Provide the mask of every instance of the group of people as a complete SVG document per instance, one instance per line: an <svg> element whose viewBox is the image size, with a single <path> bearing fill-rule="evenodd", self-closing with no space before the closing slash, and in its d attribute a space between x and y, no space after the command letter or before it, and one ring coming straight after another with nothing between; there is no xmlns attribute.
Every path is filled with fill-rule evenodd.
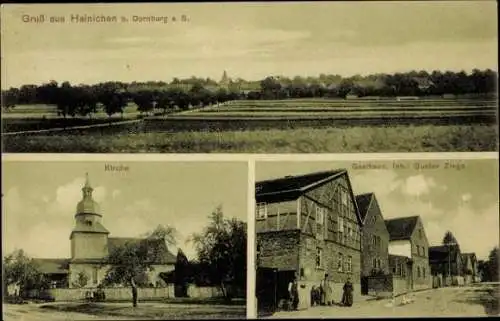
<svg viewBox="0 0 500 321"><path fill-rule="evenodd" d="M334 305L333 293L332 289L328 280L328 274L325 274L325 276L318 287L313 286L311 290L311 305ZM353 305L353 285L349 277L345 282L343 288L343 293L341 301L341 305L349 307ZM290 283L288 290L289 292L291 305L293 310L297 310L299 302L298 286L296 276Z"/></svg>

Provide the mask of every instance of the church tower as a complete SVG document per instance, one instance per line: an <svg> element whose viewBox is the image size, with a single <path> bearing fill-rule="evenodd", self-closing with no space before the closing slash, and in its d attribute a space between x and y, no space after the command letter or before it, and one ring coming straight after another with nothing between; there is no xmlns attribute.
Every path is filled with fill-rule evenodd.
<svg viewBox="0 0 500 321"><path fill-rule="evenodd" d="M102 216L98 204L93 199L92 195L93 189L90 184L88 174L86 174L86 179L85 184L82 189L82 199L77 205L75 217L75 226L72 231L70 236L71 244L71 258L73 261L78 260L90 260L101 259L107 256L108 252L107 245L109 232L102 224Z"/></svg>

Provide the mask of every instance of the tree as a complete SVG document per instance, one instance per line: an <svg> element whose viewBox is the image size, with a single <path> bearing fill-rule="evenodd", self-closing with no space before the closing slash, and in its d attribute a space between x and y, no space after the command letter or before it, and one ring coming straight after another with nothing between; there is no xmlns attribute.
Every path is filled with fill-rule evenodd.
<svg viewBox="0 0 500 321"><path fill-rule="evenodd" d="M152 270L153 266L167 249L167 245L176 245L177 233L175 227L159 225L156 229L148 233L146 238L126 243L122 246L117 247L110 252L103 265L110 265L104 280L105 285L117 284L130 285L133 293L136 291L136 286L148 286L150 282L147 275L148 270Z"/></svg>
<svg viewBox="0 0 500 321"><path fill-rule="evenodd" d="M3 276L4 288L12 284L17 284L20 288L20 295L23 296L28 293L27 291L35 289L40 290L48 288L49 286L48 280L42 274L32 258L28 257L23 250L15 250L15 251L3 258Z"/></svg>
<svg viewBox="0 0 500 321"><path fill-rule="evenodd" d="M77 288L82 288L86 286L88 282L89 278L87 274L83 271L80 271L77 276L77 278L76 280L72 285Z"/></svg>
<svg viewBox="0 0 500 321"><path fill-rule="evenodd" d="M178 249L175 267L175 297L188 297L187 292L188 280L190 276L190 264L182 249Z"/></svg>
<svg viewBox="0 0 500 321"><path fill-rule="evenodd" d="M445 233L445 235L442 242L443 245L458 245L458 243L456 239L450 230Z"/></svg>
<svg viewBox="0 0 500 321"><path fill-rule="evenodd" d="M498 282L499 278L499 267L498 262L500 255L500 250L497 246L490 251L490 253L488 259L488 270L491 282Z"/></svg>
<svg viewBox="0 0 500 321"><path fill-rule="evenodd" d="M219 285L223 294L226 299L230 300L233 294L227 289L227 285L231 284L235 287L246 288L246 241L247 237L246 224L238 219L226 219L223 214L222 207L218 206L210 215L210 223L205 228L202 233L197 233L193 234L191 239L195 245L199 261L201 265L205 265L209 271L210 278L215 283Z"/></svg>
<svg viewBox="0 0 500 321"><path fill-rule="evenodd" d="M145 113L150 112L154 109L155 105L155 99L153 91L149 90L142 90L138 92L137 92L132 95L134 103L136 104L138 108L137 108L140 113L147 112Z"/></svg>

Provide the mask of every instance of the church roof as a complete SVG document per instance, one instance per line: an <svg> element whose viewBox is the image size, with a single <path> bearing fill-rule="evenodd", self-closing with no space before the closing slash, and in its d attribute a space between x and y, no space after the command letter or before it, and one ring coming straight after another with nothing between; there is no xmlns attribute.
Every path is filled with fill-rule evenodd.
<svg viewBox="0 0 500 321"><path fill-rule="evenodd" d="M124 246L128 244L137 244L141 242L146 242L149 251L153 252L156 257L153 263L156 264L175 264L176 260L176 256L170 252L164 240L159 239L135 238L111 237L108 240L108 248L109 254L117 248Z"/></svg>
<svg viewBox="0 0 500 321"><path fill-rule="evenodd" d="M33 263L37 265L41 273L46 274L69 274L69 259L59 258L55 259L47 258L33 258Z"/></svg>

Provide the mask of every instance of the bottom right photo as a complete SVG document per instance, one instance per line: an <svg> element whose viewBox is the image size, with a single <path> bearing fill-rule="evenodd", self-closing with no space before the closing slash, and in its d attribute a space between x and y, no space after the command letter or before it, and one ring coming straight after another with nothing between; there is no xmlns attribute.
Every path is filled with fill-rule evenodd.
<svg viewBox="0 0 500 321"><path fill-rule="evenodd" d="M400 317L459 316L495 316L499 314L498 258L499 254L499 215L498 160L494 158L480 159L395 159L348 161L259 161L255 163L255 265L256 273L255 296L258 318Z"/></svg>

